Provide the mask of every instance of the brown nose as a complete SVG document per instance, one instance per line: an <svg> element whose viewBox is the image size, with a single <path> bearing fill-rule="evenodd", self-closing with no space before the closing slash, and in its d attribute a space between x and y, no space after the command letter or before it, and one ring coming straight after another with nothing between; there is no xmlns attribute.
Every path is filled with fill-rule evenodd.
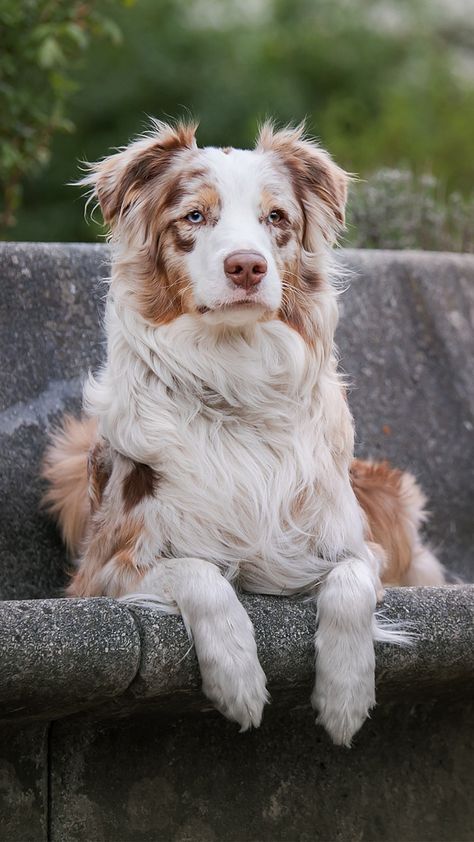
<svg viewBox="0 0 474 842"><path fill-rule="evenodd" d="M235 285L243 287L247 290L258 285L264 277L267 271L267 263L264 257L260 254L256 252L246 251L236 251L227 256L224 261L224 270L226 275Z"/></svg>

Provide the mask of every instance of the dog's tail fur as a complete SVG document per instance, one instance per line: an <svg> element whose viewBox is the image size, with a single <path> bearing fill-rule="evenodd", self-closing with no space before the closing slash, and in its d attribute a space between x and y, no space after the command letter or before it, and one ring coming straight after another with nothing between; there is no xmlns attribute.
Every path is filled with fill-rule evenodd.
<svg viewBox="0 0 474 842"><path fill-rule="evenodd" d="M373 462L355 459L351 467L351 481L358 501L365 514L368 523L369 539L382 547L386 560L381 576L384 585L416 586L420 585L439 586L446 584L444 569L428 547L423 543L420 530L427 517L425 495L411 474L392 467L388 462Z"/></svg>
<svg viewBox="0 0 474 842"><path fill-rule="evenodd" d="M64 540L71 554L76 555L79 551L83 539L85 535L90 513L90 507L88 491L88 461L89 453L97 437L97 419L83 417L80 420L66 414L62 422L62 426L53 432L49 445L46 451L42 468L42 476L49 482L49 487L42 501L58 523Z"/></svg>

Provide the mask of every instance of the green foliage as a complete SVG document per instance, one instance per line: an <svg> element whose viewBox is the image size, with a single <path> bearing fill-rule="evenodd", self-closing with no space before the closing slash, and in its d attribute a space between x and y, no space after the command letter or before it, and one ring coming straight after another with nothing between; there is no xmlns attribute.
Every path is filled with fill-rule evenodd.
<svg viewBox="0 0 474 842"><path fill-rule="evenodd" d="M435 176L440 185L436 201L441 207L446 193L473 191L474 159L471 149L474 132L474 87L468 73L461 72L459 58L472 51L468 22L438 18L431 0L397 0L393 5L395 20L384 19L389 3L376 0L141 0L131 8L116 4L112 17L125 36L119 50L110 43L94 41L89 49L88 59L73 76L80 87L71 98L69 115L77 127L75 134L56 135L53 145L52 163L41 177L28 181L25 204L13 235L18 238L93 240L98 230L84 223L79 204L64 185L77 175L77 159L94 160L143 129L147 113L160 117L175 116L188 110L201 119L200 142L227 145L251 145L258 121L271 114L280 122L296 122L307 116L310 132L315 133L343 166L365 178L384 167L413 171L416 185L425 173Z"/></svg>
<svg viewBox="0 0 474 842"><path fill-rule="evenodd" d="M72 74L79 56L87 49L93 36L105 36L117 45L121 39L120 29L115 21L107 17L89 1L63 2L59 0L0 0L0 25L1 39L0 62L0 112L2 116L0 140L0 170L4 206L0 218L0 227L13 226L20 201L23 178L37 172L49 162L51 139L55 132L71 132L74 124L66 117L64 105L76 87Z"/></svg>
<svg viewBox="0 0 474 842"><path fill-rule="evenodd" d="M445 251L474 252L474 231L472 223L474 216L474 194L466 198L456 191L446 195L441 188L438 180L431 176L414 177L410 171L384 169L373 174L368 181L354 185L349 209L347 243L352 246L364 248L419 249Z"/></svg>

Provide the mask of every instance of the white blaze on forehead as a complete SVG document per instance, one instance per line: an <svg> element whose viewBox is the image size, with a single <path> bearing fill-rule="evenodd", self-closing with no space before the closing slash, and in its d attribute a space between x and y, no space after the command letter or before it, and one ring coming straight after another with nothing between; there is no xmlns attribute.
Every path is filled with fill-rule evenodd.
<svg viewBox="0 0 474 842"><path fill-rule="evenodd" d="M296 199L292 191L290 179L283 167L279 166L271 154L248 150L232 149L226 152L220 149L209 147L201 151L203 159L221 195L224 212L250 207L257 215L260 210L263 192L274 193L276 201L281 200L292 205L296 211Z"/></svg>
<svg viewBox="0 0 474 842"><path fill-rule="evenodd" d="M264 308L277 309L281 304L282 285L274 254L275 247L269 227L262 218L262 201L265 196L274 196L276 208L283 204L295 217L298 212L298 205L292 190L290 178L268 153L233 149L227 152L211 147L199 151L199 158L209 176L209 183L218 191L220 202L218 220L214 226L204 226L196 232L196 241L194 249L187 259L189 271L193 285L196 304L212 309L223 304L232 304L245 295L244 290L236 288L226 276L224 270L224 260L230 253L241 250L250 250L261 254L267 262L268 269L255 297ZM267 213L273 208L264 208Z"/></svg>
<svg viewBox="0 0 474 842"><path fill-rule="evenodd" d="M202 156L219 189L228 201L238 200L244 193L248 199L252 199L257 207L260 200L261 190L263 185L262 172L262 166L264 162L264 155L247 150L232 149L227 152L213 147L209 147L202 150Z"/></svg>

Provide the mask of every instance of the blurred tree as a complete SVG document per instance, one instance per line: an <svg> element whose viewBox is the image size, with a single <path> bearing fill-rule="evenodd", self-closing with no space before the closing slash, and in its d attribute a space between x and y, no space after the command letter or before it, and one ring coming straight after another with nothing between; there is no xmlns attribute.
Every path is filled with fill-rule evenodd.
<svg viewBox="0 0 474 842"><path fill-rule="evenodd" d="M72 131L73 123L65 116L64 105L77 86L72 77L78 58L88 47L93 36L107 36L115 45L121 41L120 30L114 20L105 16L94 3L81 0L66 3L56 0L0 0L0 111L2 118L0 133L0 175L3 197L3 208L0 214L0 229L12 226L20 203L22 183L25 177L35 173L49 161L52 134L58 131Z"/></svg>
<svg viewBox="0 0 474 842"><path fill-rule="evenodd" d="M202 120L198 138L202 144L245 145L252 143L258 121L269 114L282 122L295 122L306 116L310 128L343 166L365 177L381 167L409 169L419 176L430 172L439 179L439 196L446 190L471 191L474 177L474 157L470 154L474 132L474 93L468 20L440 18L431 0L259 0L137 0L132 10L116 5L113 18L125 35L120 49L104 42L94 42L75 77L80 87L70 101L70 115L77 127L75 134L58 135L53 142L52 164L44 175L28 182L25 203L13 236L31 239L95 239L97 228L86 225L65 184L75 177L78 159L94 160L143 129L147 114L163 117L177 115L188 109Z"/></svg>

